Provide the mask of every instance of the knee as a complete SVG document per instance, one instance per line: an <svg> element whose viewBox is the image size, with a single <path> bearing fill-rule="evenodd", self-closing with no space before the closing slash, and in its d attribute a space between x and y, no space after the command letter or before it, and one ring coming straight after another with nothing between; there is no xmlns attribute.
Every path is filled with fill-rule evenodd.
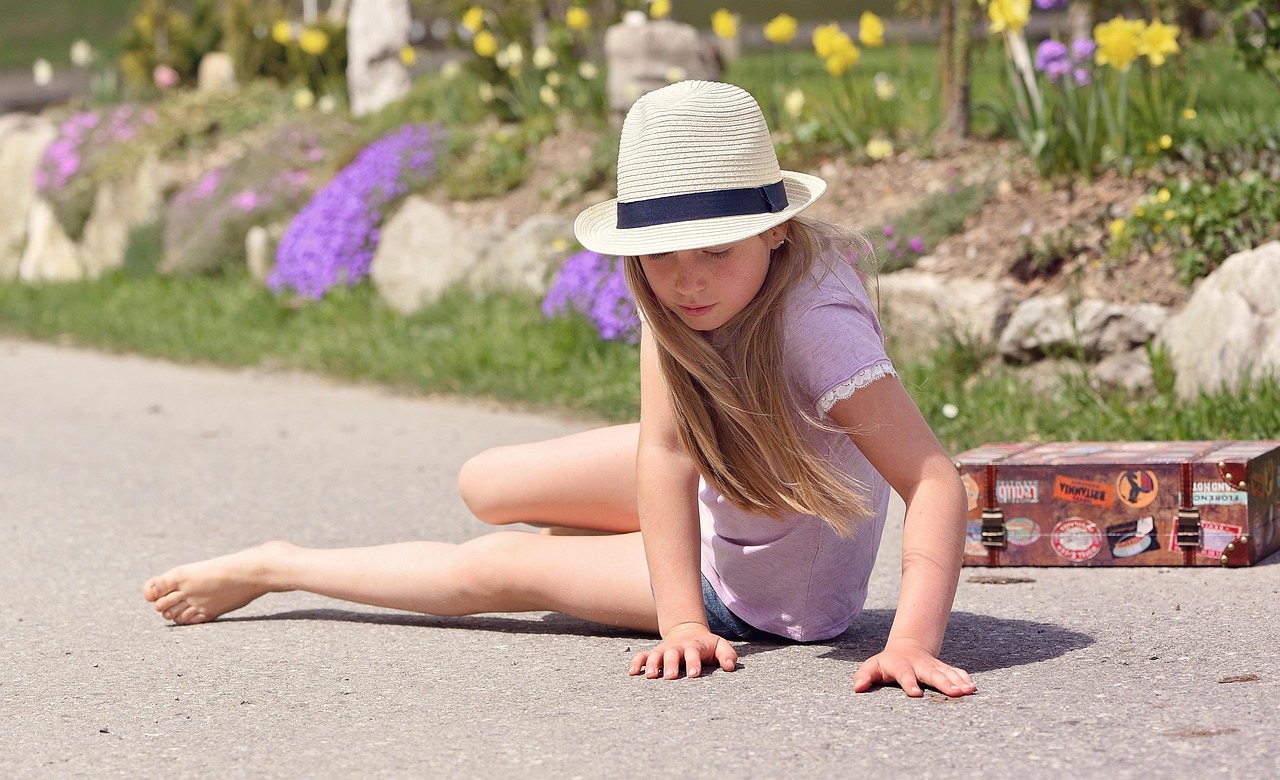
<svg viewBox="0 0 1280 780"><path fill-rule="evenodd" d="M487 523L498 524L504 522L498 511L500 507L498 470L496 450L490 449L473 456L464 463L458 475L457 486L462 499L470 511L479 519Z"/></svg>
<svg viewBox="0 0 1280 780"><path fill-rule="evenodd" d="M521 532L508 531L485 534L459 545L451 573L459 590L474 599L491 599L508 594L511 588L509 577L514 568L511 556L517 555L521 544L529 534Z"/></svg>

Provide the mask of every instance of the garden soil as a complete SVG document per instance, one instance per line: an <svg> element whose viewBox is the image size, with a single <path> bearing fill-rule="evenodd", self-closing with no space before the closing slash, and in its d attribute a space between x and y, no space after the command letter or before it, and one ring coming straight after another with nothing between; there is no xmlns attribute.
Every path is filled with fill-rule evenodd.
<svg viewBox="0 0 1280 780"><path fill-rule="evenodd" d="M144 579L175 564L275 538L328 548L428 538L459 542L488 530L468 516L454 489L455 473L465 458L486 447L580 431L590 423L453 401L399 397L384 390L298 375L177 365L58 346L0 339L0 653L0 766L9 778L147 777L720 778L1271 778L1280 775L1280 661L1274 641L1280 630L1280 556L1252 568L968 569L963 571L943 657L973 672L979 693L956 701L933 693L911 700L894 686L854 695L852 673L885 643L896 603L903 509L895 502L871 582L867 609L849 631L831 641L805 645L740 643L741 668L676 682L629 677L625 665L651 638L545 613L444 619L351 605L304 594L272 594L214 623L178 628L162 621L140 595Z"/></svg>

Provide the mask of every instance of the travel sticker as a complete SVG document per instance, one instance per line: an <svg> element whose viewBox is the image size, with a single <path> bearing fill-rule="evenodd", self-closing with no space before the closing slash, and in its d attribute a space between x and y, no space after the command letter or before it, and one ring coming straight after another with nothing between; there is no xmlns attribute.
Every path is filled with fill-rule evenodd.
<svg viewBox="0 0 1280 780"><path fill-rule="evenodd" d="M1029 518L1023 517L1016 517L1005 522L1006 540L1009 545L1021 547L1030 545L1041 539L1041 530L1038 524Z"/></svg>
<svg viewBox="0 0 1280 780"><path fill-rule="evenodd" d="M1121 502L1130 507L1137 508L1145 507L1154 501L1158 492L1158 479L1151 470L1125 470L1120 473L1116 483L1117 496Z"/></svg>
<svg viewBox="0 0 1280 780"><path fill-rule="evenodd" d="M1092 559L1101 548L1102 542L1101 534L1096 524L1086 519L1078 517L1069 517L1056 525L1051 536L1052 547L1058 555L1070 561L1081 562Z"/></svg>
<svg viewBox="0 0 1280 780"><path fill-rule="evenodd" d="M982 524L980 520L970 520L967 524L964 554L972 556L988 556L987 548L982 544L981 535L981 530Z"/></svg>
<svg viewBox="0 0 1280 780"><path fill-rule="evenodd" d="M976 481L972 475L967 473L962 473L961 480L965 489L968 500L968 509L973 510L977 508L977 501L980 490Z"/></svg>
<svg viewBox="0 0 1280 780"><path fill-rule="evenodd" d="M1147 552L1158 550L1160 546L1157 536L1154 517L1149 516L1136 520L1109 526L1106 530L1111 552L1114 558L1128 558Z"/></svg>
<svg viewBox="0 0 1280 780"><path fill-rule="evenodd" d="M1247 491L1239 490L1228 483L1220 480L1209 480L1205 481L1194 481L1193 486L1193 505L1197 506L1214 505L1220 506L1235 505L1247 505L1248 501Z"/></svg>
<svg viewBox="0 0 1280 780"><path fill-rule="evenodd" d="M1201 520L1201 547L1197 554L1210 558L1220 559L1226 546L1240 537L1244 529L1240 526L1209 520ZM1176 543L1176 524L1173 524L1169 539L1169 551L1177 553L1183 552L1183 548Z"/></svg>
<svg viewBox="0 0 1280 780"><path fill-rule="evenodd" d="M996 491L998 504L1002 505L1017 504L1034 504L1039 503L1039 482L1035 480L997 480Z"/></svg>
<svg viewBox="0 0 1280 780"><path fill-rule="evenodd" d="M1102 506L1108 506L1113 503L1115 496L1115 487L1109 484L1058 475L1055 479L1054 488L1054 497L1069 502Z"/></svg>

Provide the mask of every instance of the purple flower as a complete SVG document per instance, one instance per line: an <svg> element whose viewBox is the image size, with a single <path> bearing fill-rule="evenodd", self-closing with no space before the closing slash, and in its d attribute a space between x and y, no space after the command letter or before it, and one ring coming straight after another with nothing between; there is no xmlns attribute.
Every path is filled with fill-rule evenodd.
<svg viewBox="0 0 1280 780"><path fill-rule="evenodd" d="M886 238L892 237L894 234L894 229L892 225L886 225L883 229L883 233Z"/></svg>
<svg viewBox="0 0 1280 780"><path fill-rule="evenodd" d="M919 254L924 251L924 244L922 238L919 236L914 236L909 243L909 247L912 252Z"/></svg>
<svg viewBox="0 0 1280 780"><path fill-rule="evenodd" d="M1091 78L1089 69L1077 67L1072 70L1073 77L1079 86L1086 86L1090 84Z"/></svg>
<svg viewBox="0 0 1280 780"><path fill-rule="evenodd" d="M252 190L244 190L232 198L232 204L243 211L253 211L259 204L261 199L257 193Z"/></svg>
<svg viewBox="0 0 1280 780"><path fill-rule="evenodd" d="M1072 41L1071 48L1071 58L1073 62L1078 63L1086 62L1090 60L1096 50L1096 44L1091 38L1080 38Z"/></svg>
<svg viewBox="0 0 1280 780"><path fill-rule="evenodd" d="M1069 0L1035 0L1035 6L1040 10L1048 11L1053 10L1058 10L1067 6Z"/></svg>
<svg viewBox="0 0 1280 780"><path fill-rule="evenodd" d="M1035 63L1035 68L1043 73L1054 83L1070 70L1071 66L1067 48L1063 43L1054 39L1046 39L1040 43L1036 50Z"/></svg>
<svg viewBox="0 0 1280 780"><path fill-rule="evenodd" d="M568 258L543 299L542 310L547 319L576 312L585 315L595 326L602 339L624 341L635 344L638 340L639 320L634 302L626 285L622 260L585 250Z"/></svg>
<svg viewBox="0 0 1280 780"><path fill-rule="evenodd" d="M338 283L352 285L367 276L379 238L379 228L388 206L414 186L422 184L433 174L436 145L429 125L410 123L370 144L299 212L288 226L277 250L276 267L267 281L267 286L277 294L289 289L316 300Z"/></svg>

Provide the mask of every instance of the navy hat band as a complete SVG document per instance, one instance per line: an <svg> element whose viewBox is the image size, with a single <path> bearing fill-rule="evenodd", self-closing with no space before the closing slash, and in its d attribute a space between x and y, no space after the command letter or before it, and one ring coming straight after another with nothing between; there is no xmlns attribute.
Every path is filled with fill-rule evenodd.
<svg viewBox="0 0 1280 780"><path fill-rule="evenodd" d="M618 229L627 229L729 216L774 213L787 209L788 201L783 180L766 186L674 195L616 204Z"/></svg>

